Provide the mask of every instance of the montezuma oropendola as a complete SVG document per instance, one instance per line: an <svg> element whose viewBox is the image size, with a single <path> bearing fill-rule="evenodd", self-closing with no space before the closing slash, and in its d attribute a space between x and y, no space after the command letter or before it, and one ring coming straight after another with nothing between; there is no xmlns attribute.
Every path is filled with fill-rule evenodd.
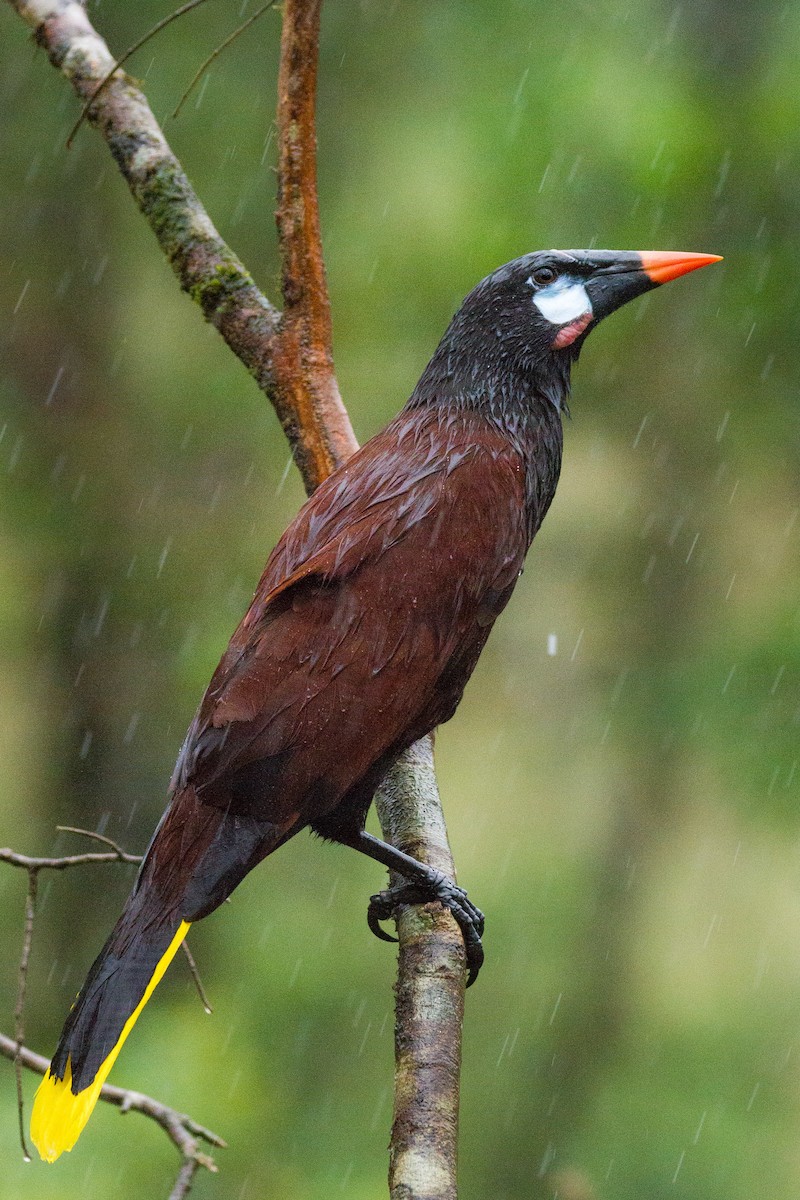
<svg viewBox="0 0 800 1200"><path fill-rule="evenodd" d="M570 369L593 325L627 301L719 257L675 252L545 251L526 255L499 268L475 287L458 310L403 411L314 492L273 550L247 613L230 641L190 726L170 784L169 803L151 841L127 904L77 997L34 1105L30 1131L42 1157L51 1162L76 1142L123 1042L192 923L216 909L256 864L304 827L361 851L403 875L407 884L372 900L371 927L402 901L438 900L449 907L464 932L471 983L482 962L482 916L453 882L366 833L363 827L374 790L401 751L453 715L495 620L510 599L528 548L554 496L562 452L561 414L569 392Z"/></svg>

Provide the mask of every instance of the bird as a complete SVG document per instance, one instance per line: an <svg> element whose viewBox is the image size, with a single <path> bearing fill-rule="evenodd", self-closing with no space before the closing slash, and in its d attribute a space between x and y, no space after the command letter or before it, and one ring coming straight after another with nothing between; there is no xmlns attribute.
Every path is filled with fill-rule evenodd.
<svg viewBox="0 0 800 1200"><path fill-rule="evenodd" d="M400 753L453 716L492 627L512 595L530 546L555 495L562 457L562 421L570 391L570 370L592 328L626 302L721 257L709 254L652 251L550 250L525 254L491 272L463 300L403 410L315 490L272 550L252 601L218 664L189 728L169 786L167 807L150 842L126 905L77 996L33 1106L30 1132L42 1158L51 1162L76 1143L123 1043L191 926L217 908L256 865L304 828L361 852L399 873L403 881L371 899L367 917L374 933L399 903L439 901L452 912L464 935L469 986L483 963L483 916L456 882L374 837L363 828L374 792Z"/></svg>

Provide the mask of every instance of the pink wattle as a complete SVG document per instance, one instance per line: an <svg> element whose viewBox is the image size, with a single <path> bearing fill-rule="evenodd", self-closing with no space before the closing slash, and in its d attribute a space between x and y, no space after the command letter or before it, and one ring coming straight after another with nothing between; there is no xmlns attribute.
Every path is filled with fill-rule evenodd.
<svg viewBox="0 0 800 1200"><path fill-rule="evenodd" d="M593 319L593 312L590 310L584 313L575 320L564 326L560 329L552 344L552 349L562 349L572 344L586 329Z"/></svg>

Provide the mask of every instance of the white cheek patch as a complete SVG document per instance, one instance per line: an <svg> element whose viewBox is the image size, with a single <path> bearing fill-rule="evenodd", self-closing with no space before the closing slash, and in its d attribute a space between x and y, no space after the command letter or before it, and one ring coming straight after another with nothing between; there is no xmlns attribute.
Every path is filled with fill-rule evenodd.
<svg viewBox="0 0 800 1200"><path fill-rule="evenodd" d="M560 325L573 321L587 313L592 314L592 305L585 287L582 283L568 277L557 280L552 284L533 294L534 303L544 317L553 324Z"/></svg>

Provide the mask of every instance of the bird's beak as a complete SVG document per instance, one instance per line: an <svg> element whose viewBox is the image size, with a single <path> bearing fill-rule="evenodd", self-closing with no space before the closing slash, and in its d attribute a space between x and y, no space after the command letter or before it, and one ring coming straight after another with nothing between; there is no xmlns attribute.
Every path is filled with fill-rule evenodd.
<svg viewBox="0 0 800 1200"><path fill-rule="evenodd" d="M642 268L653 284L660 285L701 267L720 261L722 256L698 253L676 252L644 251L639 253Z"/></svg>
<svg viewBox="0 0 800 1200"><path fill-rule="evenodd" d="M595 321L600 320L632 299L660 285L701 267L720 261L720 256L699 253L650 251L634 252L601 252L587 253L587 258L595 268L586 285L592 304Z"/></svg>

